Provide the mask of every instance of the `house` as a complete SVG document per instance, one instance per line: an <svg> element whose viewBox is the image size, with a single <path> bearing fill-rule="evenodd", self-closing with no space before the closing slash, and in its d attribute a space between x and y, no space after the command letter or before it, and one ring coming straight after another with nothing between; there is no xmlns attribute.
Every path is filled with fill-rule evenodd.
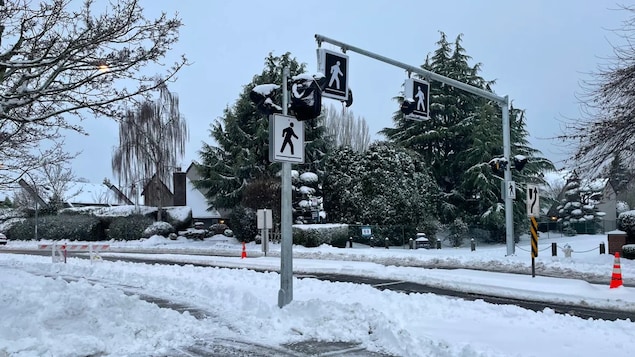
<svg viewBox="0 0 635 357"><path fill-rule="evenodd" d="M102 206L108 206L129 205L133 204L118 188L109 183L96 184L92 183L76 181L70 181L65 184L63 195L60 199L64 207ZM29 195L33 199L42 207L46 206L51 199L51 195L50 191L44 189L36 190L32 185L21 179L17 182Z"/></svg>
<svg viewBox="0 0 635 357"><path fill-rule="evenodd" d="M172 175L172 189L154 176L145 186L141 194L144 198L144 204L148 206L158 206L159 202L163 206L189 206L192 210L192 217L194 222L203 222L205 226L217 223L223 223L229 215L229 212L223 211L226 215L222 215L217 209L208 210L209 205L203 191L195 187L193 182L201 178L200 174L196 168L196 166L193 162L184 173L179 169Z"/></svg>

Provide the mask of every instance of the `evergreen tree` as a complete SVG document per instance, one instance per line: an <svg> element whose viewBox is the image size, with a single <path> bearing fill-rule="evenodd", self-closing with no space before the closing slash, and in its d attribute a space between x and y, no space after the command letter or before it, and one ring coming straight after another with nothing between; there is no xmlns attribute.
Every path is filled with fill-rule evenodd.
<svg viewBox="0 0 635 357"><path fill-rule="evenodd" d="M337 148L326 162L328 174L324 181L324 202L331 221L335 222L409 226L414 228L431 226L436 219L436 202L438 198L438 187L418 154L387 142L372 143L365 153L356 153L350 147Z"/></svg>
<svg viewBox="0 0 635 357"><path fill-rule="evenodd" d="M222 115L211 125L210 134L216 145L203 144L200 154L202 163L198 166L203 177L194 184L201 188L208 189L207 196L212 206L222 208L233 208L241 203L244 189L250 182L275 178L280 169L280 165L269 162L268 118L258 112L248 96L256 85L272 83L282 85L282 68L289 66L291 76L303 73L306 66L297 62L288 52L281 56L268 55L265 61L265 67L262 73L253 77L252 82L244 86L243 90L233 107L227 107ZM296 166L315 172L319 175L323 174L322 161L329 147L324 135L324 127L320 125L322 117L304 122L305 132L305 164ZM282 103L281 93L277 93L274 103Z"/></svg>
<svg viewBox="0 0 635 357"><path fill-rule="evenodd" d="M573 172L572 176L568 179L563 192L563 197L560 204L557 208L559 217L558 221L562 223L563 230L564 234L573 235L577 233L584 233L595 234L599 224L605 212L600 212L596 205L600 200L602 196L602 191L605 180L582 181L576 172Z"/></svg>
<svg viewBox="0 0 635 357"><path fill-rule="evenodd" d="M477 224L491 231L493 236L504 239L504 206L501 196L501 185L502 175L496 175L487 164L494 157L502 157L503 153L501 108L498 104L451 86L432 81L430 89L430 121L410 121L399 111L393 116L395 128L385 128L381 131L392 141L419 152L431 168L433 175L442 191L442 198L440 202L440 217L443 223L451 223L459 217L471 225ZM422 68L488 91L494 83L479 76L480 64L469 65L469 58L461 44L462 36L458 36L453 44L448 42L445 34L441 33L437 51L427 58ZM540 170L553 168L552 162L538 156L539 152L529 147L522 110L510 108L510 119L512 156L521 155L529 160L522 172L514 171L514 179L522 189L524 183L540 183L542 179L539 174ZM515 220L520 223L525 221L524 195L515 204Z"/></svg>

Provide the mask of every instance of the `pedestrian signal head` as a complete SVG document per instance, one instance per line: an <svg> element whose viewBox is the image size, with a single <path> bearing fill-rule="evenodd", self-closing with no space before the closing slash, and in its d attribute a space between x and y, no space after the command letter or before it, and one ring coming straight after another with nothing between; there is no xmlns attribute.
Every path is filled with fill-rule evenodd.
<svg viewBox="0 0 635 357"><path fill-rule="evenodd" d="M489 161L489 164L491 168L494 173L500 173L506 169L507 167L508 161L504 158L494 158Z"/></svg>
<svg viewBox="0 0 635 357"><path fill-rule="evenodd" d="M414 99L410 98L404 98L400 108L401 112L406 115L409 115L413 113L416 107L416 104Z"/></svg>
<svg viewBox="0 0 635 357"><path fill-rule="evenodd" d="M524 167L526 164L528 160L525 156L521 155L515 155L513 159L514 167L516 170L521 171Z"/></svg>
<svg viewBox="0 0 635 357"><path fill-rule="evenodd" d="M294 116L300 121L308 120L317 118L321 113L321 108L322 88L325 83L326 79L322 74L312 75L303 74L293 77L289 84L291 96L290 106L289 108Z"/></svg>
<svg viewBox="0 0 635 357"><path fill-rule="evenodd" d="M258 111L265 115L269 115L277 113L282 113L282 108L278 105L274 103L273 98L276 93L276 91L280 89L280 86L273 84L262 84L254 87L250 93L250 98L255 105Z"/></svg>

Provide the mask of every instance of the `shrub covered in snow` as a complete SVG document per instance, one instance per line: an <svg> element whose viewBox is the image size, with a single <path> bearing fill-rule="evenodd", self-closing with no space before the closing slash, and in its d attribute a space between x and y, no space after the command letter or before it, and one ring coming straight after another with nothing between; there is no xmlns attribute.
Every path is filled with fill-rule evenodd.
<svg viewBox="0 0 635 357"><path fill-rule="evenodd" d="M631 211L626 211L619 214L617 222L619 229L623 231L627 234L627 238L626 243L629 244L635 244L635 210L629 210Z"/></svg>
<svg viewBox="0 0 635 357"><path fill-rule="evenodd" d="M320 224L316 224L314 225L293 225L293 244L302 245L306 247L317 247L323 244L329 244L336 247L344 248L348 239L348 225Z"/></svg>
<svg viewBox="0 0 635 357"><path fill-rule="evenodd" d="M622 246L622 257L628 259L635 259L635 244L629 244Z"/></svg>
<svg viewBox="0 0 635 357"><path fill-rule="evenodd" d="M141 237L148 238L154 235L160 235L158 236L168 237L170 233L175 232L175 228L168 222L158 221L159 222L154 222L148 227L143 231Z"/></svg>
<svg viewBox="0 0 635 357"><path fill-rule="evenodd" d="M104 239L104 230L99 219L95 217L82 215L70 216L63 216L56 215L52 216L41 216L37 218L38 239L63 240L70 240L95 241ZM6 233L7 237L12 240L30 240L35 238L35 228L36 222L35 218L28 218L11 226Z"/></svg>
<svg viewBox="0 0 635 357"><path fill-rule="evenodd" d="M119 217L114 219L110 225L108 237L117 240L139 240L145 229L152 225L154 221L150 218L142 215L134 215L129 217Z"/></svg>

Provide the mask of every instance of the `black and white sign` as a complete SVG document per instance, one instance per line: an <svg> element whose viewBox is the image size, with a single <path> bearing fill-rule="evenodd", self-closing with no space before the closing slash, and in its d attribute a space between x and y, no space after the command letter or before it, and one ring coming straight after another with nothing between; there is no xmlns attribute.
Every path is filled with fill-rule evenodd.
<svg viewBox="0 0 635 357"><path fill-rule="evenodd" d="M516 199L516 185L514 181L509 181L507 184L507 197L509 197L514 200Z"/></svg>
<svg viewBox="0 0 635 357"><path fill-rule="evenodd" d="M275 114L270 116L269 129L269 159L273 162L281 162L304 163L304 126L302 121L298 121L295 117L281 114Z"/></svg>
<svg viewBox="0 0 635 357"><path fill-rule="evenodd" d="M527 195L526 199L527 215L530 217L539 217L540 213L539 192L538 187L533 185L527 185Z"/></svg>
<svg viewBox="0 0 635 357"><path fill-rule="evenodd" d="M430 83L424 80L412 78L408 78L404 85L405 96L415 101L415 108L412 114L405 116L409 119L418 120L429 120L429 95Z"/></svg>
<svg viewBox="0 0 635 357"><path fill-rule="evenodd" d="M342 101L348 100L348 56L342 53L319 48L318 51L318 70L324 74L327 80L326 85L322 93L324 97L335 99Z"/></svg>

